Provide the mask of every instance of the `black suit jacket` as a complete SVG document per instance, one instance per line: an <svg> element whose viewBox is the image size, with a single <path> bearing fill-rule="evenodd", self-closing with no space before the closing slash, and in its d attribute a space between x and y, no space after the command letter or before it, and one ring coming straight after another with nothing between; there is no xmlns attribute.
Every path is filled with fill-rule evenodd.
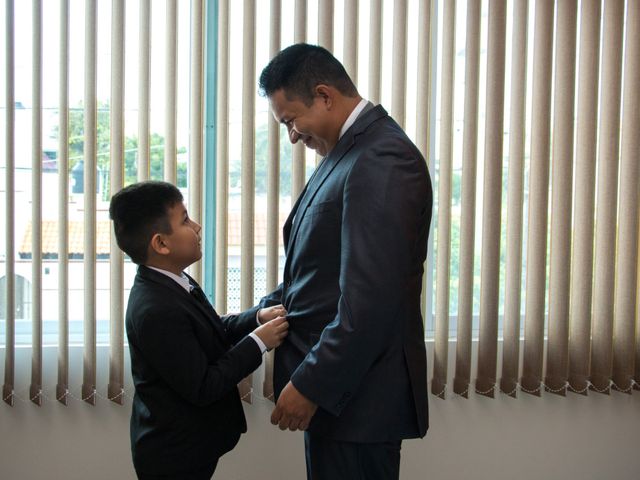
<svg viewBox="0 0 640 480"><path fill-rule="evenodd" d="M168 276L140 265L131 291L126 316L126 325L135 393L133 402L130 429L133 461L137 471L152 474L167 474L183 472L210 464L235 446L241 433L246 431L246 423L236 384L260 365L262 356L259 348L254 340L245 336L256 327L256 307L241 314L220 318L208 302L201 303Z"/></svg>
<svg viewBox="0 0 640 480"><path fill-rule="evenodd" d="M425 436L428 424L426 357L420 299L422 279L432 207L432 187L424 158L403 131L381 106L371 106L359 116L320 165L298 200L284 226L286 256L283 283L260 303L264 306L281 303L287 308L290 327L287 339L275 352L274 387L277 396L290 378L296 389L320 406L308 429L313 433L338 440L367 443Z"/></svg>

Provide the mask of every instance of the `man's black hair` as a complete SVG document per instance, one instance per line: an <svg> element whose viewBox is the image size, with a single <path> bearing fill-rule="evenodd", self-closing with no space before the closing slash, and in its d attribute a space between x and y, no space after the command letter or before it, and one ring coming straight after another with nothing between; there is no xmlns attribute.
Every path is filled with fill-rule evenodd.
<svg viewBox="0 0 640 480"><path fill-rule="evenodd" d="M170 208L183 201L183 196L176 186L166 182L154 181L145 181L128 186L113 195L110 203L109 214L114 223L115 238L120 249L130 256L133 262L140 265L147 261L148 247L153 235L160 233L170 234L172 230L168 212Z"/></svg>
<svg viewBox="0 0 640 480"><path fill-rule="evenodd" d="M259 81L259 87L262 95L269 97L278 90L282 89L288 98L297 97L307 105L311 105L315 96L314 89L319 83L335 87L342 94L349 97L356 97L357 89L341 63L327 50L319 46L300 43L289 46L278 53L262 71Z"/></svg>

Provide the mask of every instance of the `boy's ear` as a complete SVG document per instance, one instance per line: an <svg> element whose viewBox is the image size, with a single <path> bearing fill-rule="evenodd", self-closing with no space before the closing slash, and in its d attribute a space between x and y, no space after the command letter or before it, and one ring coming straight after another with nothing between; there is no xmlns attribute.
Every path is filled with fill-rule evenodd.
<svg viewBox="0 0 640 480"><path fill-rule="evenodd" d="M158 254L161 255L167 255L170 253L170 249L166 241L165 236L160 233L157 233L152 236L150 243L150 248Z"/></svg>

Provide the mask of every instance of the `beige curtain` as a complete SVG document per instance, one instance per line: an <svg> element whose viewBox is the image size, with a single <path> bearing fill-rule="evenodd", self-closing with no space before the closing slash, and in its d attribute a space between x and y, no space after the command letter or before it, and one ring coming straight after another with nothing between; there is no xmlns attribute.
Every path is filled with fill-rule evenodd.
<svg viewBox="0 0 640 480"><path fill-rule="evenodd" d="M60 25L59 47L60 65L58 97L57 216L55 220L43 217L48 202L56 202L56 198L45 198L45 183L43 179L43 140L50 132L43 132L43 112L48 108L42 102L43 78L43 12L51 7L48 3L36 0L31 3L31 25L17 25L14 0L5 1L6 69L6 118L6 141L5 186L6 194L5 289L2 315L6 324L3 400L11 406L16 399L27 398L39 406L48 398L43 385L43 312L49 313L43 291L43 273L50 264L44 264L44 253L57 255L58 345L56 399L66 405L71 398L94 405L99 398L123 404L126 394L124 388L124 258L111 235L103 197L84 193L81 207L82 220L69 221L69 147L70 137L70 60L69 55L70 1L61 0L55 19ZM98 80L98 6L96 0L88 0L84 6L84 23L76 26L84 31L83 88L83 133L84 192L101 192L109 196L124 186L125 148L125 95L132 82L125 82L126 22L127 3L122 0L112 0L108 6L111 19L109 76L109 146L98 152L99 121ZM190 72L185 77L190 79L189 204L191 217L198 219L202 217L203 115L202 101L203 95L204 1L194 0L190 3L168 1L165 15L167 34L163 42L165 79L152 79L165 83L166 107L164 119L166 147L164 175L167 180L175 182L177 165L176 150L178 14L190 16ZM16 215L25 216L24 204L16 204L15 199L25 186L16 184L15 146L16 132L22 127L15 119L15 31L19 28L33 31L32 68L32 130L28 133L31 139L31 213L25 233L15 231ZM26 395L15 390L16 302L16 234L23 235L19 253L31 255L31 297L30 301L32 362L30 386ZM140 19L138 86L139 103L138 130L140 150L137 163L139 181L150 177L150 33L151 1L141 0L137 6ZM69 356L71 284L75 279L70 276L70 246L74 247L73 254L82 254L82 304L72 307L82 310L83 336L82 384L77 395L69 383ZM108 382L104 387L97 384L97 315L99 291L104 279L108 287L109 349ZM98 157L109 155L109 170L107 188L98 167ZM98 255L108 255L107 279L98 278ZM197 280L201 277L200 266L195 264L190 272ZM44 237L45 228L50 226L56 241Z"/></svg>
<svg viewBox="0 0 640 480"><path fill-rule="evenodd" d="M505 4L497 0L490 0L487 15L480 15L480 2L467 2L465 35L454 34L455 3L444 2L442 23L442 63L440 141L438 155L436 323L432 393L444 398L447 387L447 343L450 317L449 304L451 273L449 236L451 149L449 141L455 98L464 96L459 274L456 359L453 392L466 397L471 374L476 373L476 394L494 396L500 344L502 348L500 391L515 397L518 390L539 396L545 391L556 394L619 391L629 393L638 386L638 238L640 151L638 133L639 1L551 1L514 2L507 7L511 36L505 35ZM478 50L480 31L486 29L488 39L481 66L486 72L486 94L478 112ZM467 43L464 51L465 85L455 84L451 62L460 51L450 45ZM482 241L475 240L476 198L482 198ZM476 150L478 122L484 130L484 156ZM506 86L502 84L506 49L511 51ZM508 126L509 146L503 145L503 124ZM476 196L476 184L483 181L483 195ZM502 107L505 92L511 97L506 110ZM477 357L472 355L477 329ZM449 83L456 85L451 96Z"/></svg>
<svg viewBox="0 0 640 480"><path fill-rule="evenodd" d="M518 390L536 395L619 391L629 393L640 383L639 181L640 173L640 0L522 1L389 0L337 2L294 0L292 12L283 11L282 0L271 0L268 7L254 0L245 0L241 5L218 1L216 193L216 309L221 313L228 311L230 240L232 233L230 189L232 150L239 143L242 192L239 241L241 309L253 305L257 293L256 250L265 248L267 292L279 283L282 222L287 213L281 207L282 149L279 127L268 112L258 112L256 75L263 63L257 11L268 12L268 57L292 42L322 43L342 60L366 98L388 108L427 157L434 185L435 203L427 269L423 305L429 342L433 341L431 393L445 399L452 381L454 394L495 396L498 370L501 392L516 397ZM152 47L152 1L139 0L138 179L150 178L150 82L159 81L165 85L165 179L177 180L177 129L180 17L190 16L189 207L195 219L203 217L203 96L204 1L168 2L163 20L168 35ZM64 404L71 397L68 374L69 264L68 206L69 66L69 1L60 1L60 126L58 202L59 322L57 399ZM96 375L97 245L101 232L95 195L83 196L83 375L80 398L92 404L100 397ZM124 97L130 87L125 70L126 1L113 0L111 7L110 122L110 188L112 192L124 184ZM41 206L44 202L40 156L32 156L32 223L26 243L32 256L32 303L33 359L28 399L42 404L42 255ZM6 324L3 401L14 404L16 220L14 143L6 142L6 216L4 317ZM84 191L93 192L99 183L97 140L97 2L91 0L85 6L84 111ZM106 398L122 404L124 396L123 258L112 244L109 253L110 361ZM42 1L33 0L33 152L42 151ZM268 130L266 233L263 237L256 208L256 130L263 122ZM6 103L15 105L15 32L14 1L6 1ZM233 88L231 7L241 9L242 94L230 97ZM291 152L291 202L296 200L309 174L303 145L296 145ZM151 48L164 49L164 77L150 78ZM267 356L262 395L272 399L272 356ZM6 109L6 139L16 139L15 109ZM253 381L250 376L240 386L244 400L252 400ZM455 372L448 372L449 355L455 353ZM190 272L200 280L200 264ZM336 29L337 19L343 20L344 29Z"/></svg>

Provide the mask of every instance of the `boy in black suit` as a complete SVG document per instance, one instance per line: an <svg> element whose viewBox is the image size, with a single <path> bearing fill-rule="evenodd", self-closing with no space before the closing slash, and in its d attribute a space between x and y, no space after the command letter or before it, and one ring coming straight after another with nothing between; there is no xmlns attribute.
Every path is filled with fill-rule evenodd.
<svg viewBox="0 0 640 480"><path fill-rule="evenodd" d="M126 316L126 325L135 390L130 427L132 453L135 470L140 479L210 479L214 473L219 457L233 448L246 430L246 423L236 384L260 365L264 351L277 347L287 334L286 312L281 305L262 309L255 307L241 314L219 317L196 282L182 270L201 258L200 225L188 217L181 192L170 183L149 181L128 186L113 196L109 209L118 245L139 267L130 295Z"/></svg>

